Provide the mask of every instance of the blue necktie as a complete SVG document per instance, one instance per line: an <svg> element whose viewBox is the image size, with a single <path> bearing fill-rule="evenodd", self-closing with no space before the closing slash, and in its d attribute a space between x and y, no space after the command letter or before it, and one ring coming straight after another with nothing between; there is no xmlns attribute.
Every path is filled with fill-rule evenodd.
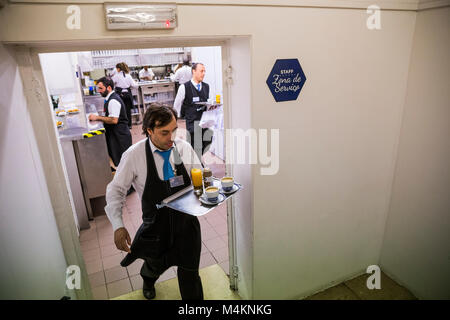
<svg viewBox="0 0 450 320"><path fill-rule="evenodd" d="M173 149L171 149L166 151L154 150L158 153L164 158L163 172L164 176L164 180L168 180L173 177L174 177L174 173L171 165L169 161L170 154L172 150Z"/></svg>
<svg viewBox="0 0 450 320"><path fill-rule="evenodd" d="M200 91L200 84L201 83L197 84L197 90Z"/></svg>

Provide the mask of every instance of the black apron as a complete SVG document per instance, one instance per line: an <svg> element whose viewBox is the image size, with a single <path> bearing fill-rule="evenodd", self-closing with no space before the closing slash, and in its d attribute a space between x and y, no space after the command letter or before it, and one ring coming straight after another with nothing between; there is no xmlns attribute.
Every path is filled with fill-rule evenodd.
<svg viewBox="0 0 450 320"><path fill-rule="evenodd" d="M118 166L122 155L132 144L132 137L130 131L128 127L128 120L126 114L125 107L123 102L117 93L113 92L109 98L104 105L104 112L106 117L110 116L109 115L108 105L111 100L117 100L121 104L121 108L119 118L117 124L110 124L104 123L106 140L107 144L108 152L113 162L116 167Z"/></svg>
<svg viewBox="0 0 450 320"><path fill-rule="evenodd" d="M117 87L116 86L115 91L120 97L126 106L128 106L129 105L125 102L127 101L131 101L132 103L133 95L132 97L131 87L127 88L123 88ZM126 90L128 91L123 91Z"/></svg>
<svg viewBox="0 0 450 320"><path fill-rule="evenodd" d="M132 127L131 111L133 107L133 96L131 91L131 87L125 88L115 87L115 91L120 97L124 103L125 107L126 114L128 121L128 127ZM124 76L125 78L125 73ZM126 90L128 91L123 91Z"/></svg>
<svg viewBox="0 0 450 320"><path fill-rule="evenodd" d="M193 270L198 269L201 249L201 236L200 225L197 217L193 216L165 207L157 209L156 205L161 203L162 200L188 186L191 185L191 180L176 148L173 149L176 166L176 174L183 176L184 184L178 187L171 188L169 181L160 180L156 167L153 155L148 140L146 143L147 177L142 199L143 222L137 231L130 248L131 252L122 260L121 264L124 268L139 258L143 259L148 258L157 259L166 258L169 265L174 265Z"/></svg>
<svg viewBox="0 0 450 320"><path fill-rule="evenodd" d="M209 84L202 82L200 91L196 89L190 80L184 84L185 88L185 98L182 105L181 109L184 110L186 121L186 129L192 134L194 131L194 124L196 121L200 121L203 113L206 108L202 107L202 105L196 105L193 100L198 98L198 102L207 102L209 94Z"/></svg>

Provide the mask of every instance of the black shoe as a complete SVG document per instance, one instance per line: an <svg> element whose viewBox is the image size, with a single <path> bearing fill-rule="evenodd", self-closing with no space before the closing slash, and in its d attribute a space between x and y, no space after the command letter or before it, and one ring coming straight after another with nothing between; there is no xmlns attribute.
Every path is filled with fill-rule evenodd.
<svg viewBox="0 0 450 320"><path fill-rule="evenodd" d="M146 285L145 281L144 280L143 290L143 294L145 298L150 300L151 299L155 298L156 294L154 285L150 286Z"/></svg>

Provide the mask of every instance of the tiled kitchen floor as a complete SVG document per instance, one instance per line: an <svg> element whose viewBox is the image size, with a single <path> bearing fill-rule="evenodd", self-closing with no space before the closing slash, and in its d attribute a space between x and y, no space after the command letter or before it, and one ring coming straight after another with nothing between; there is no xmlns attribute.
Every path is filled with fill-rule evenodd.
<svg viewBox="0 0 450 320"><path fill-rule="evenodd" d="M142 279L139 274L143 261L139 259L126 268L120 267L120 262L126 254L115 247L113 239L113 229L106 215L100 215L90 222L91 228L80 232L80 243L93 293L94 299L110 299L142 288ZM200 262L200 269L217 263L228 275L229 271L227 215L226 203L223 203L203 217L199 217L202 236L202 246ZM127 196L126 205L123 209L123 219L125 227L133 238L142 221L141 205L137 193L133 193ZM141 126L133 126L132 132L133 136L133 144L146 137L141 134ZM171 267L159 278L158 282L176 277L176 267ZM224 174L224 164L210 166L215 176L221 178ZM215 157L210 152L203 157ZM184 125L184 121L179 121L180 128Z"/></svg>

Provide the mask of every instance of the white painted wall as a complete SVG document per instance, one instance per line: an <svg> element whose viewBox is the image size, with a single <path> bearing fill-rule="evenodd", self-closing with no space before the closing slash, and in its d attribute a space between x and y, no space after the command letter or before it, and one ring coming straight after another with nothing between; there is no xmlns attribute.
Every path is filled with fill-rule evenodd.
<svg viewBox="0 0 450 320"><path fill-rule="evenodd" d="M45 54L41 54L40 58L44 76L46 80L48 88L51 94L58 94L67 93L67 92L71 93L76 84L72 72L72 67L71 54L67 53L49 53Z"/></svg>
<svg viewBox="0 0 450 320"><path fill-rule="evenodd" d="M382 30L369 31L365 25L367 14L363 10L299 9L264 8L258 11L258 21L267 21L259 25L252 38L252 124L253 128L280 128L280 170L273 176L260 176L258 165L253 179L254 201L254 299L282 299L303 297L364 272L367 266L378 263L389 202L395 156L405 94L415 17L413 12L382 12ZM265 82L277 58L299 58L307 79L298 100L276 104ZM270 20L289 22L273 25ZM250 11L240 13L250 15Z"/></svg>
<svg viewBox="0 0 450 320"><path fill-rule="evenodd" d="M249 163L245 164L237 164L237 148L236 141L232 141L229 137L226 140L226 157L227 163L234 163L232 173L236 181L240 182L244 187L233 199L235 225L236 231L236 252L237 266L239 267L238 278L238 289L241 296L245 299L252 299L253 293L253 198L252 166ZM234 38L228 42L228 56L229 63L232 67L232 82L229 86L230 98L230 109L227 114L231 128L239 128L246 130L252 128L251 121L251 98L248 92L250 92L251 74L250 40L247 36L242 38ZM247 142L247 150L251 144Z"/></svg>
<svg viewBox="0 0 450 320"><path fill-rule="evenodd" d="M65 295L65 276L66 264L43 172L39 154L28 112L22 84L17 65L10 52L0 45L0 84L1 115L0 120L0 206L0 243L0 299L59 299Z"/></svg>
<svg viewBox="0 0 450 320"><path fill-rule="evenodd" d="M191 54L192 62L200 62L204 64L206 69L205 75L204 82L208 83L210 87L210 97L213 98L217 94L223 94L222 85L222 71L221 48L216 46L214 47L191 47Z"/></svg>
<svg viewBox="0 0 450 320"><path fill-rule="evenodd" d="M245 263L243 281L247 281L247 297L258 299L281 299L302 297L364 272L368 265L379 263L390 198L402 118L416 15L415 11L401 11L418 8L416 2L382 1L390 10L382 12L381 30L370 31L366 27L367 14L365 8L371 1L319 1L325 5L336 4L340 9L307 7L312 1L281 1L289 6L249 6L186 4L178 6L179 28L168 31L104 31L103 4L80 5L82 12L81 30L65 30L66 14L64 5L14 5L0 11L0 36L7 41L47 41L51 40L104 41L101 45L123 38L130 38L140 42L165 37L175 40L204 38L215 39L242 36L250 36L250 73L243 84L248 90L243 92L242 103L232 101L234 117L242 113L243 120L234 124L257 129L280 128L280 171L274 176L261 176L260 165L252 166L253 177L241 175L244 181L250 181L250 193L241 193L251 202L250 206L236 208L241 214L250 208L251 215L243 217L243 225L239 227L241 243L254 246L241 249L240 254L251 253L239 263ZM265 83L275 60L280 58L298 58L308 79L297 101L276 103ZM236 54L245 45L236 43ZM243 227L253 224L253 231ZM248 96L250 100L250 109L246 108ZM360 9L345 9L354 6Z"/></svg>
<svg viewBox="0 0 450 320"><path fill-rule="evenodd" d="M40 54L40 60L44 77L49 94L60 96L60 107L68 109L78 107L83 104L79 79L77 78L78 66L78 54L74 52L68 52L64 53L50 53ZM85 108L81 108L82 114Z"/></svg>
<svg viewBox="0 0 450 320"><path fill-rule="evenodd" d="M450 7L439 9L429 10L418 13L414 37L403 122L401 131L392 197L381 256L381 268L396 280L409 288L417 297L425 299L450 299L450 173L449 169L450 159L450 59Z"/></svg>

